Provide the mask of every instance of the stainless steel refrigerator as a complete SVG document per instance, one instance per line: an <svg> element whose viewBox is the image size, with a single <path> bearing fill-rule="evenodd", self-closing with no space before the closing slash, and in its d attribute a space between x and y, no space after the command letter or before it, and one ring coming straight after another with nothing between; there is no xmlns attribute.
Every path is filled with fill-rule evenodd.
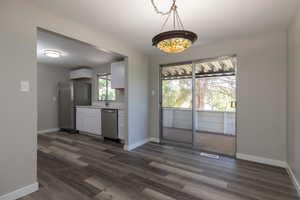
<svg viewBox="0 0 300 200"><path fill-rule="evenodd" d="M91 105L91 101L92 97L91 92L91 83L84 81L76 80L71 81L61 82L58 85L58 102L59 124L59 129L71 132L76 132L76 106L86 106Z"/></svg>

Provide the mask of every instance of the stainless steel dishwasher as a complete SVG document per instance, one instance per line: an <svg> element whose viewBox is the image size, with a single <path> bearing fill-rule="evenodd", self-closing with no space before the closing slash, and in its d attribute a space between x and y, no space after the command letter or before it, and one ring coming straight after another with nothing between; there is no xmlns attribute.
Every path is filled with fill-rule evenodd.
<svg viewBox="0 0 300 200"><path fill-rule="evenodd" d="M104 138L113 139L118 139L118 110L116 109L102 109L101 114L101 120L102 134Z"/></svg>

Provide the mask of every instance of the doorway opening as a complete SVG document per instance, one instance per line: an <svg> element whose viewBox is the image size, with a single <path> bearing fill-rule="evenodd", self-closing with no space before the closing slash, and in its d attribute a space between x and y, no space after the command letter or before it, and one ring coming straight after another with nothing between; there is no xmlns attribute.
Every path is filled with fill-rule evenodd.
<svg viewBox="0 0 300 200"><path fill-rule="evenodd" d="M162 143L191 148L198 150L222 155L226 155L234 157L236 152L236 73L237 63L236 56L228 56L220 58L206 59L186 63L162 65L160 69L160 136Z"/></svg>

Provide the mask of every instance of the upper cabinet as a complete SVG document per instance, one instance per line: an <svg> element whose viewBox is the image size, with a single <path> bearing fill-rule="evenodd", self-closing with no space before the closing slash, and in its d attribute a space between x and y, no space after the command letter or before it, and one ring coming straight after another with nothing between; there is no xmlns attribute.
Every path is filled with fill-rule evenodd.
<svg viewBox="0 0 300 200"><path fill-rule="evenodd" d="M76 79L89 78L93 78L93 70L85 68L80 69L74 70L70 72L70 79Z"/></svg>
<svg viewBox="0 0 300 200"><path fill-rule="evenodd" d="M119 62L116 62L111 64L111 87L115 89L120 89L125 88L125 62L123 61Z"/></svg>

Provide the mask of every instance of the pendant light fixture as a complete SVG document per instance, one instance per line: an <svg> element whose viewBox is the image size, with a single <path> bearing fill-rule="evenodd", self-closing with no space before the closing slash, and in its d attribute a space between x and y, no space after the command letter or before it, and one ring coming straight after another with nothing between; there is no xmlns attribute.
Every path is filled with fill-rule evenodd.
<svg viewBox="0 0 300 200"><path fill-rule="evenodd" d="M182 22L179 16L177 9L176 0L173 0L173 3L171 7L167 12L163 12L158 9L154 2L154 0L150 0L156 12L161 15L166 16L166 18L162 26L161 31L163 31L164 28L169 20L170 17L174 18L173 19L173 30L169 31L162 32L157 35L152 39L153 46L154 46L160 49L161 51L169 53L178 53L183 51L190 47L197 39L197 34L194 33L190 31L185 30Z"/></svg>

